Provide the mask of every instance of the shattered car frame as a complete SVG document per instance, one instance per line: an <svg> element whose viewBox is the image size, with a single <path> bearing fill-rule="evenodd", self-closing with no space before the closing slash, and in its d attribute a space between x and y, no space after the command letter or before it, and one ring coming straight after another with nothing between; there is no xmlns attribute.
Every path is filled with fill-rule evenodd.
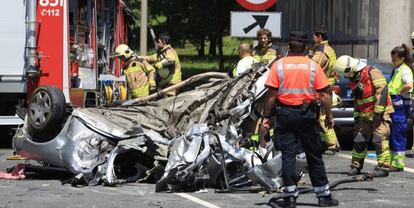
<svg viewBox="0 0 414 208"><path fill-rule="evenodd" d="M56 137L44 143L42 139L32 137L27 131L26 124L18 130L13 140L15 152L29 159L38 161L46 166L63 168L75 175L71 183L75 185L82 183L89 185L113 185L126 182L157 182L156 191L171 190L175 191L190 190L200 186L209 186L223 188L230 186L240 187L260 183L268 190L274 190L281 187L280 171L282 167L280 153L274 152L273 156L263 159L256 153L240 146L242 140L250 137L252 130L246 127L246 123L255 123L258 117L256 112L260 112L260 100L266 92L264 85L269 71L268 66L257 65L237 78L229 78L225 73L210 73L195 76L197 81L182 85L183 92L174 97L168 97L153 101L142 99L116 107L80 108L75 109L62 125L62 129Z"/></svg>

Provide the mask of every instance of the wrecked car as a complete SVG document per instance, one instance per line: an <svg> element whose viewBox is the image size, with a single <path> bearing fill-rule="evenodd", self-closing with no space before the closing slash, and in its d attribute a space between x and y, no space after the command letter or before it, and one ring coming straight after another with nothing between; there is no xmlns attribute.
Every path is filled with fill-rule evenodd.
<svg viewBox="0 0 414 208"><path fill-rule="evenodd" d="M157 183L156 191L187 191L202 187L214 187L222 189L237 188L260 184L269 191L282 187L281 172L281 154L269 147L269 153L261 155L249 149L249 142L261 109L260 103L266 91L264 86L269 68L265 65L255 65L253 69L235 78L229 78L227 74L211 72L194 76L174 86L182 92L176 96L157 99L164 94L160 92L144 98L133 100L116 107L76 108L64 119L56 136L46 139L28 130L28 121L27 116L25 123L17 132L13 139L13 147L16 153L31 160L38 161L46 167L63 168L75 176L69 181L73 185L83 184L88 185L114 185L127 182L148 182Z"/></svg>

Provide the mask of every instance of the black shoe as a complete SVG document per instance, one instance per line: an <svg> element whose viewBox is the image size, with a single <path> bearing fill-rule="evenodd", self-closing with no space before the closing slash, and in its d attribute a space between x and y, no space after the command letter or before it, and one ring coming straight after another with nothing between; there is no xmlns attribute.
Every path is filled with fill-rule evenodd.
<svg viewBox="0 0 414 208"><path fill-rule="evenodd" d="M351 167L351 168L348 172L347 174L350 176L353 176L361 174L361 169L353 167Z"/></svg>
<svg viewBox="0 0 414 208"><path fill-rule="evenodd" d="M325 207L338 206L339 202L339 201L331 197L331 195L327 196L321 197L318 198L318 205L321 207Z"/></svg>
<svg viewBox="0 0 414 208"><path fill-rule="evenodd" d="M290 197L283 198L284 202L284 207L289 208L296 208L296 197L292 197L294 196Z"/></svg>

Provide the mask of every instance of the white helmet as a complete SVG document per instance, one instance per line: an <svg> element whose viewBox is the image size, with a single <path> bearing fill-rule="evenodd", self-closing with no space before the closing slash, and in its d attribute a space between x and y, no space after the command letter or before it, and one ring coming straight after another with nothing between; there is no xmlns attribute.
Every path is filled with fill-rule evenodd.
<svg viewBox="0 0 414 208"><path fill-rule="evenodd" d="M356 59L346 55L343 55L337 59L333 67L334 70L338 75L343 76L349 78L350 76L351 78L354 73L355 72L359 71L358 68L360 67L357 67L359 63L359 59Z"/></svg>
<svg viewBox="0 0 414 208"><path fill-rule="evenodd" d="M130 47L125 44L120 44L115 50L114 58L115 57L120 57L122 56L126 58L127 59L131 57L134 53L134 51L129 48Z"/></svg>

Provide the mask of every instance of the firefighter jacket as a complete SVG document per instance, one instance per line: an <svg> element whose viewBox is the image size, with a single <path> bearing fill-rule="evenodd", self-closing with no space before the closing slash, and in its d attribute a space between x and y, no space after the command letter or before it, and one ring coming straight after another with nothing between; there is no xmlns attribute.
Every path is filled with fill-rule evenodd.
<svg viewBox="0 0 414 208"><path fill-rule="evenodd" d="M265 47L260 47L259 45L254 48L252 52L252 55L255 60L259 62L264 62L268 63L274 59L276 58L277 54L276 50L273 48L272 47L272 42Z"/></svg>
<svg viewBox="0 0 414 208"><path fill-rule="evenodd" d="M334 73L333 67L337 59L336 54L334 50L328 43L328 41L323 41L322 43L315 45L312 55L310 55L311 59L319 63L328 79L331 86L333 86L335 82L336 78L335 71Z"/></svg>
<svg viewBox="0 0 414 208"><path fill-rule="evenodd" d="M149 62L155 67L157 75L157 81L160 86L171 85L181 82L182 78L181 67L178 56L175 50L170 45L166 45L163 49L159 50L156 54L149 56Z"/></svg>
<svg viewBox="0 0 414 208"><path fill-rule="evenodd" d="M154 69L151 67L147 67L142 63L137 61L136 57L133 57L126 61L125 66L124 73L126 77L128 87L131 92L132 97L135 98L147 96L149 95L149 90L150 84L154 84L154 79L153 77L154 73Z"/></svg>
<svg viewBox="0 0 414 208"><path fill-rule="evenodd" d="M370 120L372 119L375 113L392 113L394 112L388 90L388 86L386 80L384 76L380 70L373 67L367 65L351 80L350 85L354 95L354 103L355 107L354 112L354 117L358 117Z"/></svg>

